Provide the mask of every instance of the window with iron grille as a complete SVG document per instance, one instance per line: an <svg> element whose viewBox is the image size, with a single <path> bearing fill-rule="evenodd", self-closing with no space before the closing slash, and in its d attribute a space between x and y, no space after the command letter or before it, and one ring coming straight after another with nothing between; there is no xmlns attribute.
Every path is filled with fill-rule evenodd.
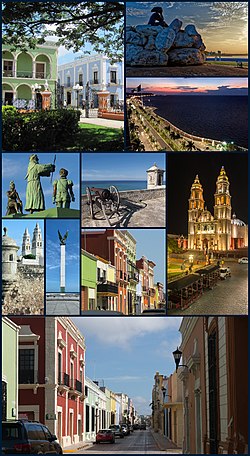
<svg viewBox="0 0 250 456"><path fill-rule="evenodd" d="M34 383L34 357L35 353L34 349L19 349L19 383L21 384Z"/></svg>

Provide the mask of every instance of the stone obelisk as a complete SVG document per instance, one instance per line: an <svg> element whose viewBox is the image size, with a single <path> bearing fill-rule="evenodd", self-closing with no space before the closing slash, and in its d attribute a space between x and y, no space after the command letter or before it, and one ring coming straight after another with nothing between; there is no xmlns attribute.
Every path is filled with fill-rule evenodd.
<svg viewBox="0 0 250 456"><path fill-rule="evenodd" d="M61 244L60 248L61 252L60 269L60 292L63 293L65 292L65 255L66 245Z"/></svg>
<svg viewBox="0 0 250 456"><path fill-rule="evenodd" d="M66 241L68 234L68 230L66 233L64 236L65 237L62 237L60 232L58 229L58 233L60 242L60 291L61 293L65 293L65 267L66 247Z"/></svg>

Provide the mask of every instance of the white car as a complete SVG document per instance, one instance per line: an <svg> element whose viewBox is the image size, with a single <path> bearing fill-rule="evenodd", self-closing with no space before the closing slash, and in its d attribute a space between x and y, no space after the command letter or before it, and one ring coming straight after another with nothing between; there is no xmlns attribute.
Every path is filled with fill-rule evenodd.
<svg viewBox="0 0 250 456"><path fill-rule="evenodd" d="M248 257L243 257L239 259L238 262L240 264L248 264Z"/></svg>
<svg viewBox="0 0 250 456"><path fill-rule="evenodd" d="M219 271L220 279L224 280L228 277L231 277L231 273L230 268L226 267L221 267Z"/></svg>

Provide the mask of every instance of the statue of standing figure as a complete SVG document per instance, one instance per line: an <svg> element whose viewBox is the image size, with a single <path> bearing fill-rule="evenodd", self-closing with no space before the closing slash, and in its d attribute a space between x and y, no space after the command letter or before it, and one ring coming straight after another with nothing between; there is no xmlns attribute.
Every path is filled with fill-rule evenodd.
<svg viewBox="0 0 250 456"><path fill-rule="evenodd" d="M56 204L57 207L64 208L70 208L70 203L75 201L75 199L73 191L73 181L67 179L68 173L67 169L61 168L59 172L60 177L59 179L54 181L53 184L53 204Z"/></svg>
<svg viewBox="0 0 250 456"><path fill-rule="evenodd" d="M23 205L18 193L16 190L14 181L11 181L10 184L10 189L6 192L8 199L7 207L6 216L8 215L20 213L23 214Z"/></svg>
<svg viewBox="0 0 250 456"><path fill-rule="evenodd" d="M34 154L30 156L29 161L28 169L25 178L27 180L26 195L26 201L25 210L31 213L38 211L43 211L45 208L45 201L43 192L40 180L40 177L44 176L49 177L51 172L53 173L55 170L55 164L44 164L46 165L39 164L39 160L38 155Z"/></svg>

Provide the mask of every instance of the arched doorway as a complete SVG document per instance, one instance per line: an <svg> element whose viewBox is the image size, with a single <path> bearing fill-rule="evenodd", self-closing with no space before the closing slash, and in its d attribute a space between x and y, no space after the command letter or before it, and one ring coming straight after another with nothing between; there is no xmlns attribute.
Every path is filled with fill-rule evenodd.
<svg viewBox="0 0 250 456"><path fill-rule="evenodd" d="M12 105L13 103L14 95L14 91L11 85L9 84L3 83L2 88L2 96L3 104L6 105Z"/></svg>
<svg viewBox="0 0 250 456"><path fill-rule="evenodd" d="M26 84L21 84L17 89L17 98L21 100L26 100L27 102L31 100L32 98L32 90L30 86Z"/></svg>
<svg viewBox="0 0 250 456"><path fill-rule="evenodd" d="M40 92L36 92L36 100L35 98L36 102L35 105L36 109L41 110L42 108L42 96Z"/></svg>

